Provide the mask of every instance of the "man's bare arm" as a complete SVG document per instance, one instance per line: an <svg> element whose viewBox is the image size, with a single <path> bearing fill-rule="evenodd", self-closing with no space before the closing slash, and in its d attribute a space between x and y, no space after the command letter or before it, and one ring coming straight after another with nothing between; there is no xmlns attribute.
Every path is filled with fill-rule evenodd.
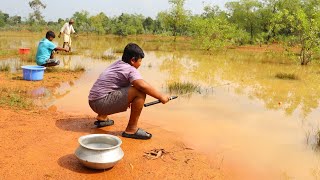
<svg viewBox="0 0 320 180"><path fill-rule="evenodd" d="M140 79L136 80L135 79L132 83L133 86L139 90L155 98L160 100L163 104L167 103L169 100L169 96L165 95L164 95L158 91L146 82L144 80Z"/></svg>

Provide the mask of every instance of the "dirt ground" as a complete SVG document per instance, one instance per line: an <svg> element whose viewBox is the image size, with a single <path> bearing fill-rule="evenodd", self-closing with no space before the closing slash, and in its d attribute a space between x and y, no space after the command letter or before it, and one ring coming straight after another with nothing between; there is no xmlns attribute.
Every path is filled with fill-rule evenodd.
<svg viewBox="0 0 320 180"><path fill-rule="evenodd" d="M2 156L0 163L0 177L4 179L152 179L206 179L223 178L218 169L215 169L212 162L204 155L202 155L184 145L175 134L156 128L152 129L154 136L151 140L146 141L122 138L121 133L127 122L121 119L115 119L115 126L98 129L92 127L94 118L83 115L69 115L58 112L52 112L44 110L34 110L30 111L22 110L16 111L6 108L0 108L1 115L0 122L1 133L0 136L1 142L0 149ZM75 157L74 152L79 145L77 141L80 136L88 134L98 134L101 133L113 134L121 138L123 142L121 146L125 154L123 159L115 166L111 170L103 171L91 170L82 166ZM170 153L163 157L153 160L149 160L143 156L145 152L155 149L164 149ZM140 124L147 129L152 128L151 124Z"/></svg>
<svg viewBox="0 0 320 180"><path fill-rule="evenodd" d="M138 140L122 138L121 135L122 131L126 125L127 120L120 116L115 116L115 125L98 129L93 127L94 118L88 115L78 114L68 114L55 111L55 109L44 110L37 107L29 107L28 109L14 108L3 104L0 108L1 119L0 117L0 150L1 154L0 165L0 179L224 179L226 178L223 174L217 167L215 162L207 156L185 145L181 139L175 134L149 124L143 123L139 125L148 130L152 129L153 137L151 140ZM123 159L111 169L105 171L91 170L81 165L73 153L79 145L77 139L81 136L95 133L104 133L116 135L122 139L123 143L121 147L125 154ZM0 87L8 89L20 89L25 90L35 88L42 86L48 88L53 87L58 83L68 80L76 79L80 74L78 73L46 73L44 78L52 81L43 81L33 82L23 81L19 75L9 75L4 73L0 73ZM150 160L144 157L144 153L153 149L165 149L168 153L161 158Z"/></svg>

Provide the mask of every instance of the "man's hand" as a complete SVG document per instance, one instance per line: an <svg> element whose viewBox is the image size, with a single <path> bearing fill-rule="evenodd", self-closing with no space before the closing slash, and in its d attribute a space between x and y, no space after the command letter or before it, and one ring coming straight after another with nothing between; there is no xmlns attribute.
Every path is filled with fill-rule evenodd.
<svg viewBox="0 0 320 180"><path fill-rule="evenodd" d="M65 52L69 52L69 48L65 48L65 50L64 48Z"/></svg>
<svg viewBox="0 0 320 180"><path fill-rule="evenodd" d="M165 104L170 100L170 96L164 95L163 94L159 100L164 104Z"/></svg>

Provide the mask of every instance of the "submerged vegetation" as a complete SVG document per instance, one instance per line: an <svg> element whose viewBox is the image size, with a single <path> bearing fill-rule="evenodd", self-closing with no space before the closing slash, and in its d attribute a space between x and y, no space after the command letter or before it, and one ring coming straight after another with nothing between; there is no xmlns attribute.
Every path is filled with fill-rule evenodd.
<svg viewBox="0 0 320 180"><path fill-rule="evenodd" d="M171 93L182 94L186 94L200 91L200 86L197 85L193 83L189 82L173 82L175 83L171 83L167 85L168 91Z"/></svg>
<svg viewBox="0 0 320 180"><path fill-rule="evenodd" d="M114 60L118 58L119 57L113 54L106 54L108 55L103 55L101 58L104 60Z"/></svg>
<svg viewBox="0 0 320 180"><path fill-rule="evenodd" d="M0 66L0 73L1 71L5 72L9 72L10 70L10 64L8 63L1 63Z"/></svg>
<svg viewBox="0 0 320 180"><path fill-rule="evenodd" d="M274 76L279 79L294 80L299 80L299 77L297 75L288 73L278 73Z"/></svg>
<svg viewBox="0 0 320 180"><path fill-rule="evenodd" d="M72 69L71 68L71 72L84 72L85 71L85 67L82 65L76 64L78 65L74 65L76 66Z"/></svg>
<svg viewBox="0 0 320 180"><path fill-rule="evenodd" d="M47 67L45 71L50 73L53 72L84 72L86 70L84 66L82 65L76 64L78 65L75 65L72 69L71 67L67 68L53 67Z"/></svg>
<svg viewBox="0 0 320 180"><path fill-rule="evenodd" d="M319 149L320 147L320 130L318 130L316 136L316 144Z"/></svg>
<svg viewBox="0 0 320 180"><path fill-rule="evenodd" d="M124 49L122 48L113 48L112 51L114 53L123 53L124 51Z"/></svg>

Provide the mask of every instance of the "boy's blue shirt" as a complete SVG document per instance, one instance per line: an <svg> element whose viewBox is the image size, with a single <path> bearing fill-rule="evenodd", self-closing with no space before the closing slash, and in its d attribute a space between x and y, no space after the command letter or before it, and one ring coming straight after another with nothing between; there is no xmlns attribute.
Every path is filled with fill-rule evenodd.
<svg viewBox="0 0 320 180"><path fill-rule="evenodd" d="M52 52L57 46L46 38L43 38L39 43L36 56L36 61L37 65L41 65L45 64L45 63L50 57Z"/></svg>

